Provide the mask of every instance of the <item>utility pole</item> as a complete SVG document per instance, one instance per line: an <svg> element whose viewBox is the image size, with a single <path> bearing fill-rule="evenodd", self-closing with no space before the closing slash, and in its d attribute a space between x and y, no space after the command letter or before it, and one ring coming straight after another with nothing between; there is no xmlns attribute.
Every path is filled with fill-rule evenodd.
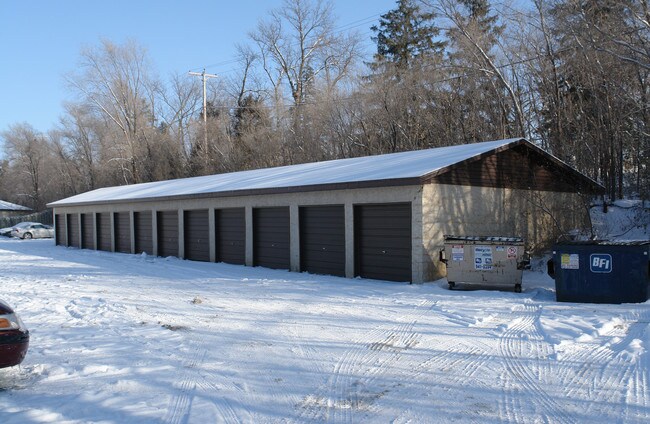
<svg viewBox="0 0 650 424"><path fill-rule="evenodd" d="M204 68L202 73L188 72L190 76L198 76L202 77L203 89L203 111L204 133L204 143L206 163L208 159L208 146L207 123L207 88L206 90L207 83L207 79L212 78L216 78L219 76L212 74L207 74Z"/></svg>

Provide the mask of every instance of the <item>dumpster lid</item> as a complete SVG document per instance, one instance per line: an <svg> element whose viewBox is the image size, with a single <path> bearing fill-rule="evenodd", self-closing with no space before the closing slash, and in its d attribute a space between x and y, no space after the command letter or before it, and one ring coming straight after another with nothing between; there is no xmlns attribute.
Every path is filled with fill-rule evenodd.
<svg viewBox="0 0 650 424"><path fill-rule="evenodd" d="M637 246L650 245L650 240L577 240L575 241L561 241L556 243L556 245L569 245L602 246Z"/></svg>
<svg viewBox="0 0 650 424"><path fill-rule="evenodd" d="M468 241L491 242L514 243L523 243L524 239L520 237L491 236L465 236L445 235L444 238L445 241Z"/></svg>

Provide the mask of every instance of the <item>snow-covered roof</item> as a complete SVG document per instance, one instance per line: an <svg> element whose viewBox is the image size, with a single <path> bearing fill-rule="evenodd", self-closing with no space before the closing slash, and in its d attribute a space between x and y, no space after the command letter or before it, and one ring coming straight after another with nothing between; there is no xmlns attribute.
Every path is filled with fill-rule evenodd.
<svg viewBox="0 0 650 424"><path fill-rule="evenodd" d="M0 210L5 211L30 211L33 210L27 207L8 202L6 201L0 200Z"/></svg>
<svg viewBox="0 0 650 424"><path fill-rule="evenodd" d="M507 148L512 145L524 143L536 149L533 145L521 138L517 138L396 153L309 163L205 176L103 188L84 193L54 202L47 205L52 207L77 204L156 199L183 196L219 194L226 195L244 194L251 191L286 190L304 191L321 186L354 185L360 186L364 183L396 185L395 181L407 181L426 177L450 166L493 151Z"/></svg>

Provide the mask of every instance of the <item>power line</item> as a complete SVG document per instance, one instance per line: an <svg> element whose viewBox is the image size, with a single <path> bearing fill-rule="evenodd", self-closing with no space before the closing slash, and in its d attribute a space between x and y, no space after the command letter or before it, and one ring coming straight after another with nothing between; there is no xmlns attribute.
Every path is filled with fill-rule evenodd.
<svg viewBox="0 0 650 424"><path fill-rule="evenodd" d="M547 53L542 53L536 55L507 63L494 66L498 69L502 69L531 62L547 56ZM457 80L470 76L470 72L464 72L464 73L428 82L428 84L435 85ZM281 106L275 105L258 105L254 107L270 110L281 108L290 109L296 105L285 105ZM357 96L347 96L329 100L333 103L341 103L351 101L357 99ZM215 108L223 110L233 110L251 108L248 106L222 106ZM575 47L566 47L553 52L553 55L556 55L568 52L575 49ZM319 101L305 101L300 104L302 106L317 105L323 102ZM460 68L457 66L440 66L436 68L442 70ZM427 69L432 67L436 67L436 64L430 64L421 66L421 69Z"/></svg>
<svg viewBox="0 0 650 424"><path fill-rule="evenodd" d="M207 124L207 92L206 88L207 84L207 80L210 78L216 78L219 76L212 74L206 74L205 69L200 73L192 72L188 72L189 75L194 76L199 76L202 78L203 88L203 106L204 136L204 146L207 150L208 145Z"/></svg>
<svg viewBox="0 0 650 424"><path fill-rule="evenodd" d="M358 20L336 27L333 31L334 34L337 34L372 23L376 18L382 14L374 14ZM235 63L238 63L241 59L237 58L233 58L218 62L201 67L190 68L190 71L195 71L203 68L203 70ZM297 43L294 47L299 47Z"/></svg>

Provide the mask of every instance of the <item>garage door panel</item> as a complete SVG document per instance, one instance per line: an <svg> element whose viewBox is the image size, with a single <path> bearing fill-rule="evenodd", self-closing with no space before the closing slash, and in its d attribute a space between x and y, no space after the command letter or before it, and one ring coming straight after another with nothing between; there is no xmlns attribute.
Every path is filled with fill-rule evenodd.
<svg viewBox="0 0 650 424"><path fill-rule="evenodd" d="M288 249L290 245L289 242L275 242L265 241L267 242L262 242L258 243L258 246L266 247L271 248Z"/></svg>
<svg viewBox="0 0 650 424"><path fill-rule="evenodd" d="M185 239L185 258L198 261L210 261L210 256L209 251L210 245L209 234L209 211L207 210L192 210L184 212L184 221L185 229L184 233Z"/></svg>
<svg viewBox="0 0 650 424"><path fill-rule="evenodd" d="M385 222L386 217L389 216L396 218L402 218L406 219L411 216L410 209L408 210L401 208L386 208L383 210L363 210L361 213L363 217L369 220L373 223L378 220L385 224L391 224L391 221Z"/></svg>
<svg viewBox="0 0 650 424"><path fill-rule="evenodd" d="M375 257L371 257L365 258L366 262L364 265L367 267L366 271L366 275L377 275L380 279L382 274L390 274L397 273L401 275L406 272L410 273L411 267L405 266L403 258L387 258L379 256ZM409 281L404 278L399 281ZM371 278L377 278L376 276Z"/></svg>
<svg viewBox="0 0 650 424"><path fill-rule="evenodd" d="M316 222L319 224L316 228L315 226L314 229L333 228L337 228L344 221L343 217L321 216L316 215L319 211L311 211L312 208L318 208L316 207L310 207L306 208L300 208L304 210L302 213L303 221L309 223ZM315 216L310 216L312 214Z"/></svg>
<svg viewBox="0 0 650 424"><path fill-rule="evenodd" d="M405 282L409 281L404 276L407 272L407 270L395 269L390 268L386 268L380 271L367 271L363 278L373 279L380 280L401 282ZM408 273L410 275L410 269Z"/></svg>
<svg viewBox="0 0 650 424"><path fill-rule="evenodd" d="M130 218L130 212L118 212L114 214L115 224L114 222L115 236L115 251L123 253L131 253L131 241Z"/></svg>
<svg viewBox="0 0 650 424"><path fill-rule="evenodd" d="M355 274L362 277L397 281L411 281L412 246L411 235L411 203L397 203L395 204L357 205L354 209L355 227Z"/></svg>
<svg viewBox="0 0 650 424"><path fill-rule="evenodd" d="M260 256L278 258L284 258L289 248L289 243L271 243L268 242L264 243L257 243L258 253Z"/></svg>
<svg viewBox="0 0 650 424"><path fill-rule="evenodd" d="M79 217L77 213L73 214L68 214L68 246L76 247L80 247L79 221Z"/></svg>
<svg viewBox="0 0 650 424"><path fill-rule="evenodd" d="M178 211L162 211L158 212L158 252L159 256L178 256L179 253L178 248L179 239L178 238L179 234L178 223Z"/></svg>
<svg viewBox="0 0 650 424"><path fill-rule="evenodd" d="M383 251L379 252L375 251L365 252L364 257L364 264L370 264L374 265L376 264L389 266L393 267L395 266L399 266L405 269L410 269L410 264L405 263L411 256L403 252L398 252L388 250L390 251Z"/></svg>
<svg viewBox="0 0 650 424"><path fill-rule="evenodd" d="M153 256L153 236L152 215L151 211L134 212L135 242L136 253L146 253Z"/></svg>
<svg viewBox="0 0 650 424"><path fill-rule="evenodd" d="M65 245L65 238L67 231L67 227L66 223L65 214L55 214L55 245Z"/></svg>
<svg viewBox="0 0 650 424"><path fill-rule="evenodd" d="M340 262L339 258L335 256L328 260L327 257L320 257L309 260L309 265L315 268L329 268L334 266L336 267L340 266ZM330 275L334 275L328 271L326 274ZM344 275L345 268L343 268L343 274L338 275Z"/></svg>
<svg viewBox="0 0 650 424"><path fill-rule="evenodd" d="M392 215L390 216L391 220L386 222L386 217L382 218L370 218L363 215L363 218L369 230L375 229L373 230L403 230L404 221L408 220L408 217L401 217Z"/></svg>
<svg viewBox="0 0 650 424"><path fill-rule="evenodd" d="M404 229L398 229L392 228L382 229L372 228L366 231L365 237L385 239L387 244L393 241L398 241L404 239Z"/></svg>
<svg viewBox="0 0 650 424"><path fill-rule="evenodd" d="M378 237L371 237L363 240L359 242L359 246L366 248L380 250L404 250L410 253L411 247L410 240L402 240L398 239L392 240L388 240L384 238Z"/></svg>
<svg viewBox="0 0 650 424"><path fill-rule="evenodd" d="M223 262L242 265L245 264L245 248L246 244L245 225L245 208L230 208L228 209L219 209L215 211L215 216L216 258L217 262Z"/></svg>
<svg viewBox="0 0 650 424"><path fill-rule="evenodd" d="M345 276L345 224L344 207L340 205L325 205L321 206L309 206L301 207L299 211L300 229L300 254L301 270L317 274L325 274L341 276Z"/></svg>
<svg viewBox="0 0 650 424"><path fill-rule="evenodd" d="M365 256L365 264L370 266L374 266L394 268L398 268L406 270L410 270L411 269L410 265L406 264L405 259L409 259L409 256L388 254L369 254Z"/></svg>
<svg viewBox="0 0 650 424"><path fill-rule="evenodd" d="M93 214L86 213L81 215L82 225L82 248L87 249L94 249L94 223Z"/></svg>
<svg viewBox="0 0 650 424"><path fill-rule="evenodd" d="M253 231L254 265L277 269L289 269L290 265L290 258L289 243L290 239L289 224L289 207L274 207L272 208L257 208L253 209Z"/></svg>
<svg viewBox="0 0 650 424"><path fill-rule="evenodd" d="M321 251L325 251L343 253L345 252L345 246L343 245L332 244L316 243L305 243L303 245L305 249L305 253L309 254L315 252L317 253Z"/></svg>
<svg viewBox="0 0 650 424"><path fill-rule="evenodd" d="M98 249L104 251L111 251L112 247L110 213L100 213L96 215L97 223Z"/></svg>
<svg viewBox="0 0 650 424"><path fill-rule="evenodd" d="M308 243L323 244L338 244L344 241L345 236L337 233L339 229L332 227L334 228L323 229L319 230L317 229L310 231L306 235L307 229L303 231L309 241ZM340 225L344 228L343 224Z"/></svg>

